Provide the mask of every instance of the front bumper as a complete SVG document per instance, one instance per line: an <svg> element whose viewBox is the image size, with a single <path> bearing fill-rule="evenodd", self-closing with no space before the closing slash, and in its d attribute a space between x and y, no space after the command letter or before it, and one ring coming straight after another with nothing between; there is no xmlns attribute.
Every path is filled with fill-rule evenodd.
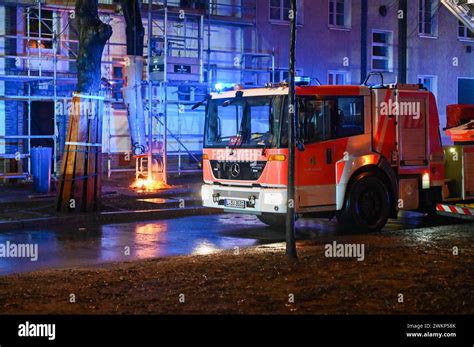
<svg viewBox="0 0 474 347"><path fill-rule="evenodd" d="M287 211L286 207L287 197L287 192L286 188L277 189L273 188L235 187L204 184L201 188L203 206L222 209L228 212L234 212L248 214L254 214L259 215L263 213L272 213L285 214ZM244 208L230 207L226 206L226 200L240 201Z"/></svg>

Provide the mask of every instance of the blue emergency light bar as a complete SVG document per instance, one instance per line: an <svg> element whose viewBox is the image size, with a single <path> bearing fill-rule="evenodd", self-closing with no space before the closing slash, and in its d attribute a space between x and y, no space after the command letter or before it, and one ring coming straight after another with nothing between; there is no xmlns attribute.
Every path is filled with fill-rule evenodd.
<svg viewBox="0 0 474 347"><path fill-rule="evenodd" d="M307 76L299 76L295 77L295 84L298 86L309 86L311 83L311 77Z"/></svg>
<svg viewBox="0 0 474 347"><path fill-rule="evenodd" d="M312 81L311 77L307 76L296 76L295 78L295 82L296 86L307 86L311 85L311 81ZM284 82L285 86L289 84L289 79L286 79Z"/></svg>
<svg viewBox="0 0 474 347"><path fill-rule="evenodd" d="M216 83L214 87L214 90L219 93L221 92L234 90L235 89L237 85L234 83Z"/></svg>

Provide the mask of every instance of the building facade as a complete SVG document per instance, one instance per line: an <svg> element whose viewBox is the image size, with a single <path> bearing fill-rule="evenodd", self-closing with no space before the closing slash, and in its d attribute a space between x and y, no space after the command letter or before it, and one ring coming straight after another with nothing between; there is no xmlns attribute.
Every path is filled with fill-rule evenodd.
<svg viewBox="0 0 474 347"><path fill-rule="evenodd" d="M190 0L154 1L150 11L146 0L143 4L143 15L146 31L145 44L153 49L146 55L153 59L166 54L166 79L156 63L156 79L144 72L144 79L151 82L152 100L149 115L154 129L154 140L161 141L164 133L164 114L170 135L167 147L170 155L190 161L189 155L200 153L204 119L202 110L191 110L191 106L202 98L219 83L239 83L249 87L261 86L270 81L278 82L288 77L289 37L289 0ZM400 2L393 0L298 0L297 72L301 75L309 76L323 84L362 84L370 72L383 73L384 83L393 83L406 76L406 83L422 83L435 94L444 128L447 105L457 103L474 103L474 35L438 0L408 0L406 12L399 9ZM61 1L4 1L0 5L0 172L29 171L28 152L32 146L54 146L57 167L64 142L68 118L68 103L75 88L77 40L72 0L69 5ZM104 52L102 74L110 83L104 120L104 151L112 157L126 153L130 150L127 116L121 98L124 59L126 52L124 19L115 0L101 1L101 18L112 25L114 33ZM403 41L398 38L406 19L406 51L402 55ZM406 56L406 72L400 62ZM374 76L371 82L380 83L379 77Z"/></svg>
<svg viewBox="0 0 474 347"><path fill-rule="evenodd" d="M385 83L395 83L399 72L399 40L398 35L400 20L398 1L384 0L367 0L364 8L364 0L328 0L314 1L304 0L300 2L301 10L297 41L297 65L300 73L318 79L324 84L361 84L369 72L383 72ZM408 1L407 22L407 83L422 83L436 95L441 118L441 125L445 125L446 105L458 103L474 103L474 34L458 21L456 17L437 0ZM282 20L276 16L272 18L272 3L283 8L288 1L259 1L257 21L258 41L256 46L260 49L276 48L276 66L286 73L289 36L288 20Z"/></svg>

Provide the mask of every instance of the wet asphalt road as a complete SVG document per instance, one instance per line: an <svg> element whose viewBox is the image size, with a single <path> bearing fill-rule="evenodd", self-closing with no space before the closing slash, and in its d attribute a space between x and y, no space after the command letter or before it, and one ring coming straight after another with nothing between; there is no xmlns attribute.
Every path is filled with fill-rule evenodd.
<svg viewBox="0 0 474 347"><path fill-rule="evenodd" d="M0 245L9 243L20 244L38 244L38 261L22 258L0 258L0 275L49 269L93 265L109 262L129 261L144 259L179 255L208 254L225 249L242 248L284 241L283 233L266 226L253 216L237 215L211 215L165 220L103 225L94 227L76 225L68 227L32 230L17 230L0 233ZM382 232L388 236L392 233L406 232L406 239L408 243L414 240L429 241L431 235L436 234L437 228L449 228L452 232L474 230L474 224L449 220L439 220L408 212L401 219L391 221ZM338 230L336 222L322 219L298 220L298 238L313 240L317 242L332 241L335 235L352 234L343 230Z"/></svg>

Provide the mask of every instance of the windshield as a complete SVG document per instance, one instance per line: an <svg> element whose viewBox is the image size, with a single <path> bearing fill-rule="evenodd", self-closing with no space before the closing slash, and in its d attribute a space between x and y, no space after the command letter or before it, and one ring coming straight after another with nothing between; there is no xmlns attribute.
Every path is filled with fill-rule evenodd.
<svg viewBox="0 0 474 347"><path fill-rule="evenodd" d="M265 148L269 148L276 147L279 143L280 124L282 111L282 102L285 96L258 96L256 97L250 97L215 99L210 100L207 109L205 143L205 148L256 148L260 147Z"/></svg>

